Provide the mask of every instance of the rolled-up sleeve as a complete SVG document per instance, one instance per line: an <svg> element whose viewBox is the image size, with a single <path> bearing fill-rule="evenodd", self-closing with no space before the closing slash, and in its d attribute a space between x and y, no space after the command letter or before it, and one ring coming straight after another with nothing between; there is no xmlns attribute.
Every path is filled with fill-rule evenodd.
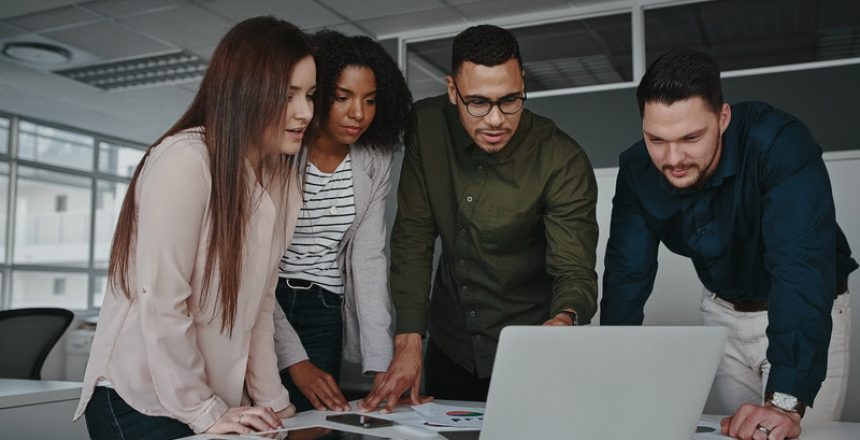
<svg viewBox="0 0 860 440"><path fill-rule="evenodd" d="M136 244L136 264L139 288L136 297L140 304L140 321L143 346L154 386L159 402L176 419L187 424L197 433L203 432L228 410L228 405L213 392L207 382L204 363L198 349L197 337L192 316L187 307L187 301L192 294L191 279L205 212L210 192L207 160L199 151L177 145L147 164L139 182L138 218Z"/></svg>

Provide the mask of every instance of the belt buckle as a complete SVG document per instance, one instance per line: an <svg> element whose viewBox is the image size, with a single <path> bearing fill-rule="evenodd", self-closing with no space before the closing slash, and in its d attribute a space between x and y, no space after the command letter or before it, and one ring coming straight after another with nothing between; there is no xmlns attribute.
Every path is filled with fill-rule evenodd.
<svg viewBox="0 0 860 440"><path fill-rule="evenodd" d="M298 279L294 279L286 278L286 285L294 290L310 290L314 285L314 283L310 281ZM307 282L307 285L293 285L292 282L294 281Z"/></svg>

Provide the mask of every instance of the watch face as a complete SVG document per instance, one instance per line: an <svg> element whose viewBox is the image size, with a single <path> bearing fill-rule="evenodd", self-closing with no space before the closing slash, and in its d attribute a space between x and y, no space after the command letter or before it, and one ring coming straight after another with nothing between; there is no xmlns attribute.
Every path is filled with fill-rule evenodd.
<svg viewBox="0 0 860 440"><path fill-rule="evenodd" d="M783 393L775 392L771 399L772 404L778 408L787 411L797 411L798 401L796 397Z"/></svg>

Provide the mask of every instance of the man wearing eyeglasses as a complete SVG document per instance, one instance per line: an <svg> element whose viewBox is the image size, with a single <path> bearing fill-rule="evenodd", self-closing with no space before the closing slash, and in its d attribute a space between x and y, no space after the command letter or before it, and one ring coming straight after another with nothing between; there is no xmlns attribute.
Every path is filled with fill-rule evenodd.
<svg viewBox="0 0 860 440"><path fill-rule="evenodd" d="M524 75L517 41L507 30L485 24L467 29L453 40L452 74L447 78L448 94L416 102L405 137L406 149L398 192L398 212L391 239L391 292L396 310L395 354L386 374L359 407L370 411L385 399L389 411L409 388L411 401L418 404L422 370L426 370L426 392L434 398L485 401L500 331L506 325L571 325L588 323L596 310L595 254L598 234L595 211L597 189L592 167L583 149L551 121L522 108L526 99ZM441 238L441 256L431 288L434 247L437 238ZM427 331L426 358L421 357Z"/></svg>

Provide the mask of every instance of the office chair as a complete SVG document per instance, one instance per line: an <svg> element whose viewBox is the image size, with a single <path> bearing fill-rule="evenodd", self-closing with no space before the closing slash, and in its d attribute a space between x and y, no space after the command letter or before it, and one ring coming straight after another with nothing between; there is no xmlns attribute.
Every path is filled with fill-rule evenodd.
<svg viewBox="0 0 860 440"><path fill-rule="evenodd" d="M74 314L68 310L57 308L26 308L0 311L0 372L0 378L41 380L41 370L47 356L73 320Z"/></svg>

